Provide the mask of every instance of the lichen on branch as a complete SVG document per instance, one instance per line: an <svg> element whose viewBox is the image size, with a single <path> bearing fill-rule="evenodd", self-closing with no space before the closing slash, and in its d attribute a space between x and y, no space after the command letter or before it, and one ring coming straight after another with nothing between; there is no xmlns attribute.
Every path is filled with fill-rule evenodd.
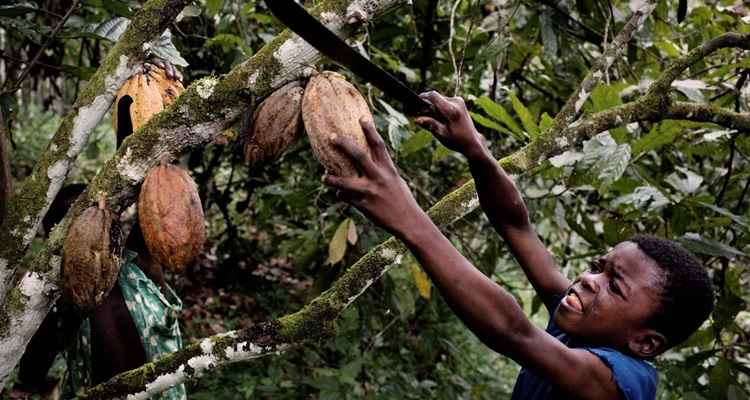
<svg viewBox="0 0 750 400"><path fill-rule="evenodd" d="M188 2L188 0L150 0L134 15L132 23L105 57L100 66L80 92L70 112L64 119L29 177L22 181L17 189L17 194L8 204L0 229L0 301L4 298L12 282L12 278L26 249L36 234L42 219L64 182L77 157L84 147L90 134L110 107L120 86L139 68L144 58L143 45L159 36Z"/></svg>
<svg viewBox="0 0 750 400"><path fill-rule="evenodd" d="M147 170L165 156L175 157L190 149L208 144L237 119L251 96L263 97L287 82L306 77L321 58L320 54L306 42L286 30L245 62L223 76L204 78L190 85L172 105L155 116L125 140L112 159L108 161L76 201L63 219L53 230L44 249L24 265L25 269L36 273L46 286L54 287L59 280L62 242L71 220L103 193L109 206L115 211L121 211L132 203L137 189ZM36 224L35 219L41 219L75 158L68 154L73 150L80 152L82 135L71 138L76 118L85 115L78 106L60 128L60 132L69 132L67 136L63 134L60 142L53 141L45 159L40 164L43 181L31 181L27 198L19 199L17 210L28 210L30 202L39 208L37 214L24 214L16 224L23 223L29 228ZM9 307L7 299L0 310L0 360L12 370L18 361L28 341L56 298L56 292L51 291L49 296L45 293L36 293L25 300L17 307ZM310 12L318 17L333 31L342 36L349 36L363 21L373 19L397 6L406 4L406 0L326 0L318 3ZM20 239L0 250L0 274L14 269L1 254L21 255L23 244ZM160 22L163 15L145 13L135 19L128 29L142 29L141 17ZM105 100L92 87L85 92L101 105ZM175 4L178 0L152 0L149 4ZM131 70L127 57L121 56L119 65ZM107 94L108 108L116 91ZM34 303L42 305L32 309L25 305ZM0 384L4 383L8 375L0 375ZM52 181L45 174L49 171L54 172ZM15 230L7 236L15 236L21 230ZM19 287L14 287L9 292L18 293ZM19 326L13 331L9 331L8 326ZM103 113L107 110L98 108L94 111ZM86 126L94 120L85 118ZM13 264L18 263L19 258L13 258ZM121 42L130 36L124 35ZM355 14L358 18L348 18Z"/></svg>

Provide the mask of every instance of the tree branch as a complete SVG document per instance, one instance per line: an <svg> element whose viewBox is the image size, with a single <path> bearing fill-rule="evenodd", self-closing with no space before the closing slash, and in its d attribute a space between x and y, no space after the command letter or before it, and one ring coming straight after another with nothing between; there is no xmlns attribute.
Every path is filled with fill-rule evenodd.
<svg viewBox="0 0 750 400"><path fill-rule="evenodd" d="M9 143L10 137L7 132L7 125L2 110L0 110L0 224L4 218L6 206L12 196L12 175L10 165L10 147Z"/></svg>
<svg viewBox="0 0 750 400"><path fill-rule="evenodd" d="M622 56L628 43L634 34L642 25L655 8L656 0L651 0L644 3L642 7L633 14L623 28L614 39L612 43L607 47L604 53L595 63L579 85L574 95L569 98L563 107L556 116L549 131L561 131L577 118L583 106L593 90L601 81L613 63Z"/></svg>
<svg viewBox="0 0 750 400"><path fill-rule="evenodd" d="M35 266L44 273L30 272L20 289L24 294L31 289L38 291L23 305L26 310L33 301L44 297L39 282L54 284L59 272L59 246L69 220L100 192L109 193L108 201L118 210L133 202L134 189L150 166L154 165L163 154L177 154L191 147L207 143L242 110L242 105L235 102L248 92L261 95L304 73L304 68L315 63L320 56L305 43L285 32L245 63L222 78L207 78L192 84L170 108L159 114L134 135L127 139L113 159L109 161L59 226L54 231L47 248L35 261ZM334 333L333 321L373 283L400 261L407 249L393 237L372 249L353 265L326 291L296 313L243 330L207 338L142 367L119 375L111 380L89 390L80 398L111 398L134 394L134 398L144 398L224 364L255 358L283 350L291 346L328 337ZM702 113L689 114L691 110L713 110L712 106L677 102L669 106L666 113L655 105L661 97L669 97L669 91L663 91L614 108L590 115L562 129L551 129L514 154L499 161L500 165L510 173L518 174L539 166L548 158L599 132L636 121L655 121L678 116L695 120L703 117ZM443 228L474 210L479 204L473 180L446 196L427 211L437 225ZM318 5L312 13L319 15L326 11L327 23L341 33L349 33L341 18L344 5L331 0ZM741 126L748 116L717 109L723 117L708 122ZM401 0L362 3L370 15L380 15L386 6L404 4ZM0 336L0 348L5 346Z"/></svg>
<svg viewBox="0 0 750 400"><path fill-rule="evenodd" d="M157 164L163 156L176 156L192 148L210 143L241 114L249 96L263 96L287 82L306 76L321 58L320 54L306 42L286 30L248 60L220 78L208 77L191 84L170 107L153 117L136 132L125 140L116 153L94 178L63 219L52 231L44 249L24 265L27 272L14 288L10 290L0 311L0 384L4 383L23 352L24 348L58 295L57 284L59 279L62 244L70 222L102 194L106 194L106 201L116 213L133 203L137 189L149 168ZM406 0L355 0L351 2L328 0L318 4L311 12L339 35L348 36L365 21L380 15L395 6L405 4ZM44 174L39 178L44 181L27 183L43 189L32 199L45 199L48 187L56 194L65 177L59 171L64 165L66 173L74 159L64 153L53 168L57 180L50 182ZM75 134L59 143L53 139L53 146L66 146L79 152L82 146L81 137ZM29 222L16 218L16 224L27 226ZM105 112L113 99L109 99L101 111ZM354 15L361 15L365 18L350 18ZM111 87L113 96L118 88ZM130 27L140 25L135 20ZM59 148L47 153L60 152ZM15 252L20 252L18 248L12 246ZM85 107L78 112L83 114Z"/></svg>
<svg viewBox="0 0 750 400"><path fill-rule="evenodd" d="M12 278L24 253L39 229L41 221L64 182L73 164L87 142L90 133L108 110L122 84L138 69L143 58L143 44L159 36L189 0L151 0L133 17L133 22L114 46L78 97L70 113L65 117L46 150L29 177L20 183L15 197L8 205L0 230L0 300L4 299L12 282ZM0 331L2 320L0 316Z"/></svg>
<svg viewBox="0 0 750 400"><path fill-rule="evenodd" d="M353 265L326 291L296 313L246 329L206 338L166 357L119 375L111 380L89 390L80 398L109 398L137 392L136 398L145 398L222 365L247 360L282 351L293 346L326 338L335 333L333 326L335 319L373 283L394 266L400 264L406 249L399 241L392 237L369 251ZM600 132L637 121L658 121L666 119L682 119L715 123L729 127L742 126L748 122L749 116L706 105L678 102L670 106L666 113L654 106L654 98L644 96L635 101L590 115L559 131L551 129L520 150L498 161L505 170L512 174L520 174L539 166L548 158ZM428 216L442 229L473 211L479 204L473 179L439 201L428 210ZM705 113L710 111L718 113L724 117L708 120ZM670 96L667 91L660 96Z"/></svg>

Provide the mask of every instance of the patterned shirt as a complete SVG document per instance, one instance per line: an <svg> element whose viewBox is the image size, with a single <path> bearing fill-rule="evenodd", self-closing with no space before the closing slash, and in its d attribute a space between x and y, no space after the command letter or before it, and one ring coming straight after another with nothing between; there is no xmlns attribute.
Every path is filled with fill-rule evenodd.
<svg viewBox="0 0 750 400"><path fill-rule="evenodd" d="M153 281L149 279L135 263L137 253L125 249L123 263L120 270L117 281L129 312L138 331L148 359L152 361L180 349L183 346L178 322L178 318L182 308L182 303L171 287L166 286L166 296ZM87 319L82 325L77 341L68 352L68 393L75 393L77 390L91 385L90 344L90 326ZM181 384L151 398L169 400L186 400L185 386Z"/></svg>

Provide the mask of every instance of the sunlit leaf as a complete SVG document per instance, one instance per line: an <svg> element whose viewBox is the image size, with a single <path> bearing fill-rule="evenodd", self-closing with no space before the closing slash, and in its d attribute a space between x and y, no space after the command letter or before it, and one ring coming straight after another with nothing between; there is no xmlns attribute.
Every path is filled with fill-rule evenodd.
<svg viewBox="0 0 750 400"><path fill-rule="evenodd" d="M431 283L428 276L424 272L418 264L414 263L409 265L410 270L419 293L422 298L429 300L431 295Z"/></svg>
<svg viewBox="0 0 750 400"><path fill-rule="evenodd" d="M351 220L347 218L339 224L329 244L329 252L328 263L335 264L343 260L346 253L349 227Z"/></svg>
<svg viewBox="0 0 750 400"><path fill-rule="evenodd" d="M525 142L527 139L520 126L516 123L508 112L500 105L485 96L482 96L475 100L475 103L489 116L497 121L501 122L511 130L516 138L517 139Z"/></svg>
<svg viewBox="0 0 750 400"><path fill-rule="evenodd" d="M520 100L514 93L509 91L508 93L511 99L514 110L518 116L521 121L524 128L528 133L530 138L535 138L539 135L540 131L538 126L534 120L534 118L531 113L528 109Z"/></svg>

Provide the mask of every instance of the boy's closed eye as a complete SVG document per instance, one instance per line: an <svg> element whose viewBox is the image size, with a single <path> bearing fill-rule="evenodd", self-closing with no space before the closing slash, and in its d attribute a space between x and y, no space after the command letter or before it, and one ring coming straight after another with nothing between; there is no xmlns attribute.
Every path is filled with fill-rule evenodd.
<svg viewBox="0 0 750 400"><path fill-rule="evenodd" d="M614 294L627 301L627 298L624 292L620 286L620 282L624 282L624 277L618 270L618 268L613 266L607 275L609 279L608 284L608 289ZM592 261L589 267L589 269L592 274L599 274L605 272L606 260L601 258Z"/></svg>

